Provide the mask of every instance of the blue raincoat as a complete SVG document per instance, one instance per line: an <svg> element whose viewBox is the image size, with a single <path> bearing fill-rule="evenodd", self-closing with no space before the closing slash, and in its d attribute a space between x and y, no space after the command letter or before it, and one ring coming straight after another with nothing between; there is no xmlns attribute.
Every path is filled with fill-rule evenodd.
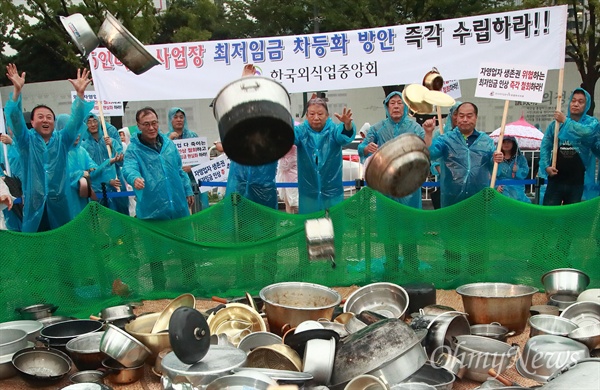
<svg viewBox="0 0 600 390"><path fill-rule="evenodd" d="M247 166L231 161L228 176L226 190L226 195L235 192L254 202L273 209L278 209L278 200L276 182L277 161L267 164L256 166Z"/></svg>
<svg viewBox="0 0 600 390"><path fill-rule="evenodd" d="M352 135L344 134L344 124L342 123L336 125L331 118L328 118L323 129L319 132L312 129L307 120L295 127L295 145L297 146L298 166L299 213L311 213L327 209L344 200L344 192L342 178L343 169L342 154L342 146L352 142L356 133L356 127L352 122Z"/></svg>
<svg viewBox="0 0 600 390"><path fill-rule="evenodd" d="M186 198L193 195L188 176L182 169L182 163L178 150L172 141L159 132L157 136L162 138L163 145L159 152L141 143L139 139L140 134L133 136L125 154L123 172L126 180L132 187L137 177L145 180L145 188L138 190L134 188L137 197L136 216L140 219L156 219L161 220L181 218L190 215Z"/></svg>
<svg viewBox="0 0 600 390"><path fill-rule="evenodd" d="M37 232L44 213L47 211L49 225L51 229L58 228L71 220L69 188L67 169L67 160L68 152L77 137L80 125L93 106L93 102L87 102L76 96L71 109L71 118L63 131L54 131L48 143L34 130L27 129L23 116L21 94L15 102L11 94L5 108L8 123L16 138L23 166L23 192L26 194L24 208L23 232Z"/></svg>
<svg viewBox="0 0 600 390"><path fill-rule="evenodd" d="M364 151L368 144L372 142L381 147L387 142L403 134L415 134L422 138L426 137L422 127L408 117L408 106L403 102L403 107L404 111L402 117L398 122L394 122L390 117L389 111L387 106L390 99L394 96L402 97L400 92L394 91L387 95L383 102L386 113L386 118L372 126L368 131L364 139L358 147L358 155L367 159L371 154ZM411 194L401 198L389 197L400 203L415 208L422 208L421 188L419 188Z"/></svg>
<svg viewBox="0 0 600 390"><path fill-rule="evenodd" d="M441 196L441 206L445 207L453 205L477 193L484 188L490 186L491 175L493 168L493 155L495 148L493 140L486 134L482 132L469 148L461 132L457 130L436 137L429 148L431 161L440 159L441 172L440 176Z"/></svg>
<svg viewBox="0 0 600 390"><path fill-rule="evenodd" d="M529 171L529 166L525 157L521 152L518 146L517 140L513 137L504 137L504 139L510 139L516 144L516 154L509 160L505 160L501 163L498 163L497 180L501 180L505 179L512 180L525 180ZM510 198L528 203L532 202L525 194L525 185L502 185L503 189L502 194Z"/></svg>
<svg viewBox="0 0 600 390"><path fill-rule="evenodd" d="M13 177L21 179L22 175L22 168L19 156L18 148L16 146L16 142L14 139L12 144L7 146L7 151L8 165L9 163L11 177ZM22 220L11 210L5 208L2 212L4 216L6 226L8 230L15 231L22 231ZM0 144L0 162L5 165L5 160L4 149L1 142ZM4 173L0 171L0 175L4 177Z"/></svg>
<svg viewBox="0 0 600 390"><path fill-rule="evenodd" d="M172 120L175 114L179 111L183 113L184 117L184 125L181 137L180 139L194 138L198 137L197 133L190 131L188 127L187 116L184 110L178 107L174 107L169 110L168 115L168 123L169 131L167 134L167 136L174 132L172 124ZM203 192L205 193L200 193L200 201L202 206L201 209L203 210L209 208L209 203L208 192ZM191 172L187 174L190 177L190 181L195 183L195 178Z"/></svg>
<svg viewBox="0 0 600 390"><path fill-rule="evenodd" d="M583 92L586 98L586 105L583 114L579 120L570 119L570 103L565 123L561 124L559 129L558 138L559 147L569 142L578 153L582 161L585 168L584 189L582 200L586 200L591 199L597 195L595 189L595 157L592 151L594 148L594 143L599 135L599 123L597 119L586 114L591 106L591 98L588 92L581 88L576 88L571 95L568 101L571 102L573 95L576 91ZM538 177L548 178L546 168L552 165L552 153L554 140L555 120L548 125L540 147L540 155Z"/></svg>
<svg viewBox="0 0 600 390"><path fill-rule="evenodd" d="M90 132L85 130L86 137L80 142L81 146L86 150L94 162L99 166L110 160L110 157L102 134L102 130L99 128L98 137L98 141L93 137ZM117 192L117 189L109 184L110 180L118 178L123 182L117 170L117 165L122 165L122 161L115 165L107 164L104 169L96 173L92 180L92 187L99 199L102 197L102 183L106 183L105 188L107 193L112 193ZM126 215L129 215L128 210L128 199L124 198L107 198L107 207ZM123 153L123 149L120 139L116 140L111 137L111 151L113 155ZM88 118L93 118L99 121L98 117L94 114L90 114ZM125 190L124 185L119 190Z"/></svg>

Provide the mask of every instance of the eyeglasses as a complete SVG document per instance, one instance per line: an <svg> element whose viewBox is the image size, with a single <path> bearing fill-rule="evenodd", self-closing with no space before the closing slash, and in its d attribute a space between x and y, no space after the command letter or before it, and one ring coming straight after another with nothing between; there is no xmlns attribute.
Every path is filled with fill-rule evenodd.
<svg viewBox="0 0 600 390"><path fill-rule="evenodd" d="M154 121L150 122L147 122L139 123L139 125L146 128L151 127L158 127L158 121Z"/></svg>

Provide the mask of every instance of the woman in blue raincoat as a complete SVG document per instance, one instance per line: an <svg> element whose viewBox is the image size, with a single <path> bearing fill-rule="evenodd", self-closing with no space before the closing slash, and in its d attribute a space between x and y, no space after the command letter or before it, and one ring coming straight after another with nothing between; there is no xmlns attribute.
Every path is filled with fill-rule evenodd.
<svg viewBox="0 0 600 390"><path fill-rule="evenodd" d="M372 126L368 131L366 136L358 147L358 154L362 157L368 157L374 153L387 142L403 134L415 134L424 139L426 134L422 127L408 117L408 106L404 103L400 92L394 91L387 95L383 103L386 114L386 118ZM411 194L401 198L389 197L400 203L415 208L422 208L421 189L420 187ZM434 123L432 119L424 122L424 126L434 127Z"/></svg>
<svg viewBox="0 0 600 390"><path fill-rule="evenodd" d="M196 138L199 136L194 132L189 129L186 115L184 109L177 107L172 107L168 113L168 121L169 131L167 135L171 140L181 139ZM183 170L187 173L190 178L190 183L195 192L197 189L197 184L191 170L193 166L183 166ZM199 205L201 210L207 209L209 206L208 192L200 193L200 199L201 205Z"/></svg>
<svg viewBox="0 0 600 390"><path fill-rule="evenodd" d="M355 138L356 128L352 121L352 113L350 109L344 108L341 115L336 113L335 117L342 123L336 125L330 117L325 99L313 98L307 102L307 119L299 125L295 126L295 145L297 146L298 164L299 213L310 213L327 209L344 200L344 193L342 179L342 146L350 143Z"/></svg>
<svg viewBox="0 0 600 390"><path fill-rule="evenodd" d="M570 96L568 112L566 116L562 113L557 111L554 116L560 123L558 137L558 147L559 151L556 168L552 168L552 154L556 120L552 121L547 128L540 147L539 176L545 178L549 176L544 201L544 205L566 204L594 198L595 194L594 190L595 184L595 157L593 153L594 145L599 133L599 123L597 119L586 114L591 106L591 98L588 92L581 88L576 88ZM574 156L570 150L574 150L581 161L576 160L570 162L565 158L563 169L561 169L562 156ZM584 168L583 188L579 187L580 183L575 181L575 174ZM563 187L565 194L557 196L557 186ZM568 149L567 154L560 152L564 148ZM583 195L578 194L583 190ZM580 162L583 166L578 166Z"/></svg>
<svg viewBox="0 0 600 390"><path fill-rule="evenodd" d="M497 179L501 180L505 179L510 180L525 180L529 172L529 167L526 159L519 149L517 141L513 136L504 136L501 150L504 156L503 162L498 164ZM525 195L524 185L499 185L495 188L502 194L513 199L529 203L532 201Z"/></svg>

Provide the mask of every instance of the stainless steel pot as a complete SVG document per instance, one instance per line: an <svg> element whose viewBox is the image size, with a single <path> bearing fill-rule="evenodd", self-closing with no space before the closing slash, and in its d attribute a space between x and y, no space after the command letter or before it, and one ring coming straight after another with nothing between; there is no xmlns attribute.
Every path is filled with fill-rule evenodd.
<svg viewBox="0 0 600 390"><path fill-rule="evenodd" d="M370 311L381 315L388 318L399 318L403 319L409 304L409 300L408 293L400 286L396 284L383 282L371 283L356 290L347 298L343 308L344 312L351 312L358 315L364 311Z"/></svg>
<svg viewBox="0 0 600 390"><path fill-rule="evenodd" d="M462 312L450 311L452 312L444 312L435 316L424 316L425 321L430 321L428 325L428 331L425 343L426 350L431 360L435 361L441 354L446 353L451 354L455 346L455 337L458 336L471 334L468 320Z"/></svg>
<svg viewBox="0 0 600 390"><path fill-rule="evenodd" d="M66 344L71 340L79 336L100 331L104 325L102 322L93 320L69 320L49 325L42 329L40 333L39 340L45 343L47 342L50 347L60 349L66 352Z"/></svg>
<svg viewBox="0 0 600 390"><path fill-rule="evenodd" d="M107 11L106 18L100 28L97 35L100 42L128 68L138 76L160 63L144 46L141 42L126 29L111 13Z"/></svg>
<svg viewBox="0 0 600 390"><path fill-rule="evenodd" d="M100 342L103 336L103 332L94 332L94 333L83 335L69 341L66 345L66 349L73 361L76 367L80 370L94 370L102 367L102 360L106 358L106 355L100 351Z"/></svg>
<svg viewBox="0 0 600 390"><path fill-rule="evenodd" d="M567 336L572 331L578 328L578 325L569 320L568 319L552 315L539 314L530 317L528 321L530 326L530 338L539 335L550 335Z"/></svg>
<svg viewBox="0 0 600 390"><path fill-rule="evenodd" d="M124 366L128 368L136 367L143 364L146 359L152 354L151 350L131 335L117 327L113 325L109 324L100 341L99 349L106 354Z"/></svg>
<svg viewBox="0 0 600 390"><path fill-rule="evenodd" d="M404 197L419 189L428 176L430 164L428 148L420 137L414 134L405 133L384 144L372 155L366 165L365 176L368 186L386 195L397 197Z"/></svg>
<svg viewBox="0 0 600 390"><path fill-rule="evenodd" d="M482 324L474 325L470 326L470 330L472 335L473 335L491 338L500 341L505 342L507 338L513 336L517 332L511 331L499 323L495 322L490 324Z"/></svg>
<svg viewBox="0 0 600 390"><path fill-rule="evenodd" d="M560 268L549 271L541 277L541 281L544 286L547 296L556 294L573 295L577 296L586 289L590 282L590 277L582 271L571 268Z"/></svg>
<svg viewBox="0 0 600 390"><path fill-rule="evenodd" d="M357 375L368 374L381 378L388 383L398 383L405 379L418 370L427 360L427 356L421 344L426 332L417 333L401 320L394 318L389 318L377 322L362 329L343 340L336 354L331 382L336 388L344 385Z"/></svg>
<svg viewBox="0 0 600 390"><path fill-rule="evenodd" d="M5 329L17 329L24 330L27 334L26 340L32 342L36 342L36 337L40 335L40 331L44 326L40 321L32 320L19 320L1 323L0 324L0 333ZM4 351L0 351L0 354L4 355Z"/></svg>
<svg viewBox="0 0 600 390"><path fill-rule="evenodd" d="M260 296L264 303L264 310L267 316L270 331L282 336L287 327L295 327L305 320L332 319L334 308L340 304L342 298L340 294L336 291L324 286L316 284L299 282L283 282L270 285L263 288L260 292Z"/></svg>
<svg viewBox="0 0 600 390"><path fill-rule="evenodd" d="M144 362L134 367L125 367L115 360L111 358L107 358L101 363L106 371L107 369L107 377L109 381L118 384L128 384L136 382L141 379L144 373Z"/></svg>
<svg viewBox="0 0 600 390"><path fill-rule="evenodd" d="M539 289L529 286L504 283L474 283L458 287L456 291L462 298L465 310L469 315L468 319L471 324L488 324L493 322L497 322L518 334L522 333L526 326L530 314L529 310L532 305L532 297Z"/></svg>
<svg viewBox="0 0 600 390"><path fill-rule="evenodd" d="M0 332L0 353L3 355L10 354L15 352L26 347L27 345L27 334L24 330L16 329L5 329Z"/></svg>
<svg viewBox="0 0 600 390"><path fill-rule="evenodd" d="M404 380L402 383L425 383L432 386L437 390L452 390L455 380L455 376L451 373L443 369L439 369L427 362L418 370L413 374Z"/></svg>
<svg viewBox="0 0 600 390"><path fill-rule="evenodd" d="M37 320L43 318L50 317L59 307L52 304L36 304L32 305L15 309L21 316L23 320Z"/></svg>
<svg viewBox="0 0 600 390"><path fill-rule="evenodd" d="M76 13L67 17L59 16L60 20L71 39L83 56L86 57L99 45L99 41L96 35L91 28L82 14Z"/></svg>
<svg viewBox="0 0 600 390"><path fill-rule="evenodd" d="M288 92L281 84L269 78L257 76L240 78L228 84L216 96L213 106L213 114L218 123L223 148L229 159L244 165L262 165L276 161L287 153L294 143L293 119L291 113L291 104Z"/></svg>
<svg viewBox="0 0 600 390"><path fill-rule="evenodd" d="M334 230L332 222L330 218L326 217L325 218L309 219L305 221L305 231L307 246L308 258L313 261L320 260L328 260L332 262L332 266L335 267L335 257L334 234Z"/></svg>
<svg viewBox="0 0 600 390"><path fill-rule="evenodd" d="M455 351L455 355L459 357L467 368L464 377L470 379L480 382L484 382L488 376L488 371L493 368L496 372L500 374L506 370L513 361L519 350L518 345L511 345L485 337L468 335L456 337L457 341Z"/></svg>
<svg viewBox="0 0 600 390"><path fill-rule="evenodd" d="M597 390L600 383L600 359L583 359L574 364L572 364L554 374L548 379L548 383L544 384L541 388L541 390L562 390L566 389L589 390Z"/></svg>

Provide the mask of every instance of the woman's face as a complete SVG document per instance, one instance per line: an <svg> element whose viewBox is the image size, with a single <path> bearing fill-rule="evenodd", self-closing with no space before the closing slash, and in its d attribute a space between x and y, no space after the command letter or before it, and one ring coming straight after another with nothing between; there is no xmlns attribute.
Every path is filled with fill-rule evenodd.
<svg viewBox="0 0 600 390"><path fill-rule="evenodd" d="M123 132L119 132L119 137L120 135L121 142L125 143L126 141L125 133Z"/></svg>
<svg viewBox="0 0 600 390"><path fill-rule="evenodd" d="M312 104L314 105L309 106L307 110L307 119L311 128L317 131L321 131L324 127L328 117L328 113L325 108L321 105L317 104Z"/></svg>
<svg viewBox="0 0 600 390"><path fill-rule="evenodd" d="M514 145L513 141L509 139L503 139L502 146L502 151L505 152L511 153Z"/></svg>

